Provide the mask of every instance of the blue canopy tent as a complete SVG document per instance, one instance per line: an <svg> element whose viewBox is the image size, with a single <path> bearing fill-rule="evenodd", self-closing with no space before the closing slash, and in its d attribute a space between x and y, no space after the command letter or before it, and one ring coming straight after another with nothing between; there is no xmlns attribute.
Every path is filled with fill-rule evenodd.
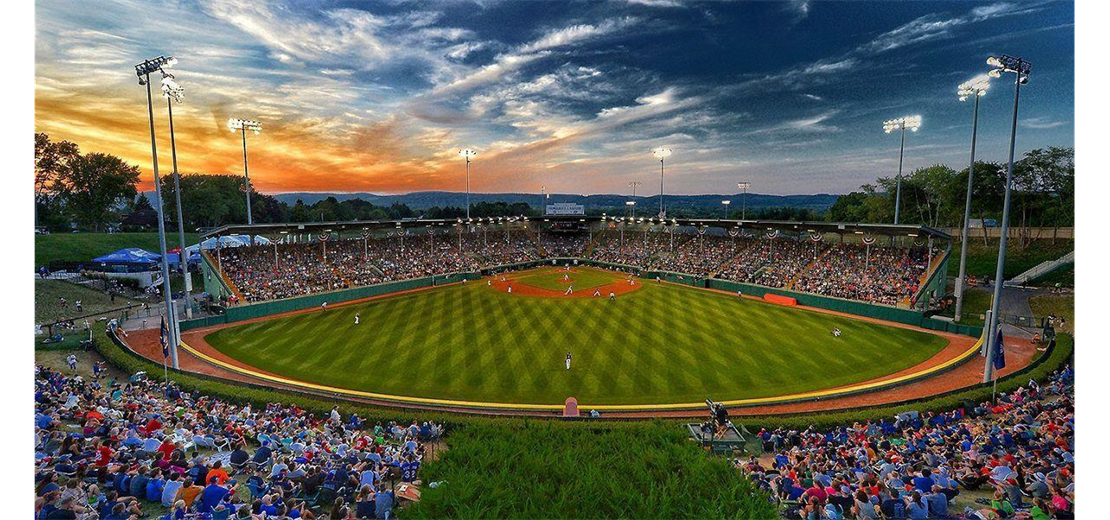
<svg viewBox="0 0 1110 520"><path fill-rule="evenodd" d="M108 254L93 259L94 262L103 264L145 266L154 265L160 261L161 255L152 252L146 251L140 248L127 248Z"/></svg>

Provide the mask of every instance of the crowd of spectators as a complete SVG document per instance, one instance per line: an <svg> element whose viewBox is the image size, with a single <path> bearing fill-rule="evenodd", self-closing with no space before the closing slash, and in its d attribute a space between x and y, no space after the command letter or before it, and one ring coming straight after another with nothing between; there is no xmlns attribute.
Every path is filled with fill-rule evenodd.
<svg viewBox="0 0 1110 520"><path fill-rule="evenodd" d="M917 291L928 266L928 251L924 248L868 247L857 244L837 244L809 268L802 272L794 286L795 290L851 299L894 305L913 296Z"/></svg>
<svg viewBox="0 0 1110 520"><path fill-rule="evenodd" d="M381 282L380 272L363 258L362 241L328 242L328 261L323 260L323 246L322 242L248 246L221 249L217 254L218 261L225 274L230 278L247 301L278 299Z"/></svg>
<svg viewBox="0 0 1110 520"><path fill-rule="evenodd" d="M438 228L435 235L417 231L365 239L331 240L325 244L317 242L227 248L218 253L223 270L247 302L260 301L441 274L476 271L480 269L548 258L586 255L593 260L653 270L660 270L736 281L896 306L916 295L928 266L928 252L924 247L865 246L861 244L835 244L785 236L774 238L699 234L692 228L680 229L674 233L637 226L608 228L597 234L591 247L589 234L573 232L547 232L536 235L526 229L474 229L459 236L457 228Z"/></svg>
<svg viewBox="0 0 1110 520"><path fill-rule="evenodd" d="M821 431L811 427L803 431L779 429L759 431L758 435L773 462L765 463L754 457L736 462L756 484L779 500L788 518L825 519L889 519L962 518L984 520L1003 518L1030 518L1036 520L1074 517L1074 375L1070 366L1055 373L1043 387L1032 381L1010 394L1002 394L994 405L989 402L944 413L903 413L889 420L854 424ZM965 493L962 508L953 507L953 499Z"/></svg>
<svg viewBox="0 0 1110 520"><path fill-rule="evenodd" d="M258 409L186 393L173 386L134 377L126 382L87 380L41 366L35 366L35 518L120 520L146 517L154 509L170 511L163 518L311 519L326 515L332 518L389 518L398 499L393 484L419 481L419 470L428 444L441 436L444 429L435 423L371 424L352 414L344 419L336 408L323 417L294 407L273 403Z"/></svg>
<svg viewBox="0 0 1110 520"><path fill-rule="evenodd" d="M463 250L477 258L482 267L489 267L527 262L541 258L535 242L528 232L520 230L511 230L507 233L498 230L463 234Z"/></svg>
<svg viewBox="0 0 1110 520"><path fill-rule="evenodd" d="M710 276L715 274L723 264L735 257L743 246L738 239L717 235L703 234L682 242L673 253L663 252L652 259L648 264L648 268L674 272L696 274L702 276Z"/></svg>
<svg viewBox="0 0 1110 520"><path fill-rule="evenodd" d="M547 232L540 235L540 242L545 252L547 257L579 257L583 256L589 241L589 235L585 233L569 232Z"/></svg>
<svg viewBox="0 0 1110 520"><path fill-rule="evenodd" d="M665 232L648 231L643 228L628 228L623 231L619 228L612 228L604 231L597 237L597 241L592 250L590 258L598 261L643 267L647 267L656 256L670 249L671 235ZM692 237L685 234L675 234L675 248L679 247Z"/></svg>

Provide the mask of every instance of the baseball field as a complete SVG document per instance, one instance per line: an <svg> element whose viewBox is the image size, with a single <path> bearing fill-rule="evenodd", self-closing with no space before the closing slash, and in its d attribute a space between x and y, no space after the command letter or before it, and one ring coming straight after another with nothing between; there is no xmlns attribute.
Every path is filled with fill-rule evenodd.
<svg viewBox="0 0 1110 520"><path fill-rule="evenodd" d="M626 274L577 267L571 273L547 268L509 275L506 280L477 281L237 325L212 332L204 338L212 347L241 362L289 378L342 388L403 396L520 404L560 404L570 395L585 405L682 403L773 396L830 388L884 376L923 362L948 345L944 338L914 330L680 286L637 281L631 289ZM567 286L575 285L576 298L561 295ZM573 355L570 371L563 365L568 350ZM614 299L608 297L611 288L621 288Z"/></svg>

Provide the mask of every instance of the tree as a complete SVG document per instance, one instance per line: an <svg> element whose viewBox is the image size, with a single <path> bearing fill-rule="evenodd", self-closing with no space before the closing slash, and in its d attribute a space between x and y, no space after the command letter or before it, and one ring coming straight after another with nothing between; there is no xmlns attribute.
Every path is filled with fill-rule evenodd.
<svg viewBox="0 0 1110 520"><path fill-rule="evenodd" d="M1041 196L1043 204L1041 213L1042 221L1047 217L1051 220L1053 228L1053 241L1055 241L1058 229L1062 225L1074 223L1074 168L1074 148L1050 147L1046 149L1036 149L1028 152L1015 168L1015 176L1019 168L1029 179L1029 183Z"/></svg>
<svg viewBox="0 0 1110 520"><path fill-rule="evenodd" d="M154 209L152 205L147 197L145 193L141 193L134 204L133 211L152 210Z"/></svg>
<svg viewBox="0 0 1110 520"><path fill-rule="evenodd" d="M62 188L60 181L62 173L69 161L79 155L78 145L68 141L52 142L46 133L35 133L35 209L36 225L45 222L60 225L57 196Z"/></svg>
<svg viewBox="0 0 1110 520"><path fill-rule="evenodd" d="M119 158L108 154L92 153L73 157L68 160L58 176L59 194L64 198L66 210L74 221L82 228L96 230L109 221L122 200L133 200L137 193L136 187L139 177L139 168L133 165L129 165Z"/></svg>

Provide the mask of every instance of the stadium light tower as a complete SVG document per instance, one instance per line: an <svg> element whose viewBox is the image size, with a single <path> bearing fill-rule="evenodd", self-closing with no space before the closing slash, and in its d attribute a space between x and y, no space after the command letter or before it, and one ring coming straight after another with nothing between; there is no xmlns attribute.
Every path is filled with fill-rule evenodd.
<svg viewBox="0 0 1110 520"><path fill-rule="evenodd" d="M253 220L250 199L251 186L249 178L249 173L247 157L247 143L246 136L248 130L253 131L257 136L261 131L261 123L257 121L234 118L228 119L228 127L231 132L240 132L242 136L244 165L245 186L247 215L247 225L253 225ZM251 233L251 243L253 246L253 233Z"/></svg>
<svg viewBox="0 0 1110 520"><path fill-rule="evenodd" d="M166 339L171 366L175 369L179 368L177 347L178 343L169 273L164 220L164 205L162 204L161 183L158 164L155 129L153 114L152 90L150 84L150 73L155 72L163 72L176 64L177 60L173 57L160 56L153 59L147 60L135 66L140 85L146 86L149 124L152 149L153 172L155 187L155 195L157 207L158 231L161 259L161 267L163 282L163 297L165 305L166 335Z"/></svg>
<svg viewBox="0 0 1110 520"><path fill-rule="evenodd" d="M659 218L665 218L665 214L663 201L664 189L664 166L665 158L671 155L671 150L663 147L659 147L652 150L653 155L660 160L660 198L659 205L660 203Z"/></svg>
<svg viewBox="0 0 1110 520"><path fill-rule="evenodd" d="M179 257L179 263L184 282L184 305L186 318L192 318L191 279L188 270L188 259L184 232L183 217L180 189L180 176L177 161L173 114L172 107L174 102L182 103L184 98L184 88L175 82L175 76L162 70L163 77L161 81L161 90L167 101L168 117L171 142L171 153L173 170L175 199L177 217L179 245L180 250Z"/></svg>
<svg viewBox="0 0 1110 520"><path fill-rule="evenodd" d="M731 200L722 200L721 203L722 204L724 209L723 214L723 219L726 220L728 219L728 210L730 203L731 205Z"/></svg>
<svg viewBox="0 0 1110 520"><path fill-rule="evenodd" d="M635 218L635 200L637 188L643 184L641 181L633 181L628 183L628 185L632 190L633 203L630 204L632 212L631 215L632 218Z"/></svg>
<svg viewBox="0 0 1110 520"><path fill-rule="evenodd" d="M737 187L743 191L742 200L742 220L746 220L746 205L747 191L751 186L751 182L744 181L737 183Z"/></svg>
<svg viewBox="0 0 1110 520"><path fill-rule="evenodd" d="M899 223L900 207L900 200L905 139L906 129L916 132L921 124L921 115L911 115L885 121L883 126L884 132L888 134L896 130L901 130L901 140L897 181L894 222L895 226Z"/></svg>
<svg viewBox="0 0 1110 520"><path fill-rule="evenodd" d="M468 220L470 217L470 169L471 159L476 156L476 151L469 149L460 150L459 155L464 157L466 162L466 216Z"/></svg>
<svg viewBox="0 0 1110 520"><path fill-rule="evenodd" d="M954 315L954 321L959 322L961 318L964 294L964 289L966 273L967 243L969 236L969 230L970 208L972 197L974 178L975 154L976 150L979 98L986 93L990 85L990 78L986 75L980 75L960 85L957 91L960 101L965 101L970 97L974 97L973 110L973 120L968 182L966 196L964 217L962 222L961 239L961 250L959 274L955 285L956 301Z"/></svg>
<svg viewBox="0 0 1110 520"><path fill-rule="evenodd" d="M999 251L997 261L994 292L991 307L991 313L987 329L987 356L983 382L990 382L994 376L994 358L996 354L999 305L1003 283L1003 271L1005 262L1010 208L1016 134L1020 89L1021 85L1027 83L1032 64L1021 58L1004 55L1000 57L988 57L987 64L995 68L988 72L989 77L1000 78L1003 73L1015 73L1015 89L1008 162L1005 187Z"/></svg>

